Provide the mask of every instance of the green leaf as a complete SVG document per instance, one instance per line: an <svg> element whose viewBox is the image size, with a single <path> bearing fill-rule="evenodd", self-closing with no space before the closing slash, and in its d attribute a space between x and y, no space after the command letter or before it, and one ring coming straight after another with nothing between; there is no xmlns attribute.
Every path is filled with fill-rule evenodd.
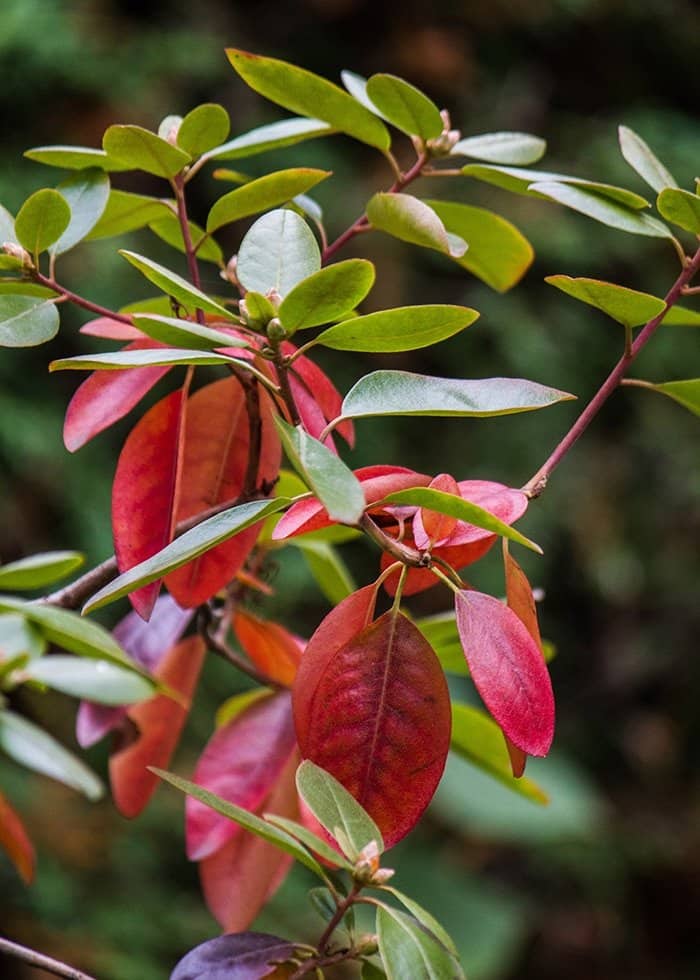
<svg viewBox="0 0 700 980"><path fill-rule="evenodd" d="M309 328L338 319L352 311L368 294L375 282L375 271L372 263L362 259L350 259L336 263L318 271L300 282L289 292L279 307L278 316L290 336L297 330Z"/></svg>
<svg viewBox="0 0 700 980"><path fill-rule="evenodd" d="M664 310L666 304L663 300L648 294L615 284L587 278L574 278L564 275L545 276L545 281L571 296L600 310L624 326L635 327L646 323Z"/></svg>
<svg viewBox="0 0 700 980"><path fill-rule="evenodd" d="M107 154L130 169L138 169L154 175L166 178L175 177L190 161L190 155L149 130L133 125L113 125L106 130L103 140L103 147Z"/></svg>
<svg viewBox="0 0 700 980"><path fill-rule="evenodd" d="M429 912L411 898L392 886L384 885L381 890L390 894L400 901L415 919L426 929L454 956L458 955L454 942L447 932Z"/></svg>
<svg viewBox="0 0 700 980"><path fill-rule="evenodd" d="M447 231L460 237L468 243L468 250L464 255L455 259L458 264L499 292L504 292L516 285L530 266L534 258L534 252L530 243L515 226L502 217L486 209L459 203L434 200L424 202L431 207L442 221Z"/></svg>
<svg viewBox="0 0 700 980"><path fill-rule="evenodd" d="M325 874L318 863L307 850L288 834L252 813L222 799L198 785L155 767L148 767L159 777L184 793L195 798L205 805L238 824L244 829L269 842L279 849L289 854L321 878L325 880Z"/></svg>
<svg viewBox="0 0 700 980"><path fill-rule="evenodd" d="M296 470L326 509L331 520L346 524L354 525L358 523L365 509L365 499L360 483L350 469L333 453L299 426L293 427L276 416L274 420L289 460Z"/></svg>
<svg viewBox="0 0 700 980"><path fill-rule="evenodd" d="M664 316L662 322L666 326L689 326L696 327L700 326L700 312L674 305Z"/></svg>
<svg viewBox="0 0 700 980"><path fill-rule="evenodd" d="M362 960L361 980L386 980L387 975L383 969L370 960Z"/></svg>
<svg viewBox="0 0 700 980"><path fill-rule="evenodd" d="M667 187L677 187L677 183L673 177L651 150L645 141L632 130L624 126L620 126L618 130L620 147L623 157L632 168L658 193Z"/></svg>
<svg viewBox="0 0 700 980"><path fill-rule="evenodd" d="M535 543L483 508L459 496L427 487L416 487L388 494L382 502L402 505L417 506L448 515L518 543L542 555L542 549Z"/></svg>
<svg viewBox="0 0 700 980"><path fill-rule="evenodd" d="M226 319L234 319L233 314L177 274L148 258L126 250L119 250L119 254L125 258L149 280L166 294L173 297L184 305L220 315Z"/></svg>
<svg viewBox="0 0 700 980"><path fill-rule="evenodd" d="M349 870L353 870L353 864L335 850L324 840L304 826L295 821L278 815L264 813L264 819L287 833L298 840L310 851L317 854L327 861L334 867L341 867Z"/></svg>
<svg viewBox="0 0 700 980"><path fill-rule="evenodd" d="M375 74L367 81L366 94L379 111L383 117L407 135L415 135L425 140L437 138L442 133L443 123L439 110L433 101L417 88L400 78L390 74Z"/></svg>
<svg viewBox="0 0 700 980"><path fill-rule="evenodd" d="M100 590L88 601L83 610L84 614L112 602L153 581L208 551L220 543L287 506L290 502L288 498L275 498L248 502L226 510L205 520L180 536L155 555L125 572Z"/></svg>
<svg viewBox="0 0 700 980"><path fill-rule="evenodd" d="M322 826L333 836L340 830L340 837L345 839L349 846L343 851L351 861L355 861L363 849L372 842L376 843L380 853L385 849L380 831L372 819L361 806L335 778L310 761L305 759L297 769L296 782L299 793L308 807Z"/></svg>
<svg viewBox="0 0 700 980"><path fill-rule="evenodd" d="M371 112L381 117L382 113L369 97L367 93L367 79L360 75L351 71L343 70L341 73L341 79L344 86L351 96Z"/></svg>
<svg viewBox="0 0 700 980"><path fill-rule="evenodd" d="M30 347L42 344L52 339L58 331L60 322L58 310L54 302L40 297L6 294L0 294L0 347Z"/></svg>
<svg viewBox="0 0 700 980"><path fill-rule="evenodd" d="M0 205L0 244L6 242L10 242L18 244L15 232L15 223L12 215L4 206Z"/></svg>
<svg viewBox="0 0 700 980"><path fill-rule="evenodd" d="M24 668L22 674L28 678L45 684L49 687L75 697L88 699L103 704L115 706L134 703L151 697L156 689L155 683L136 671L124 669L104 660L88 660L77 657L56 655L41 658Z"/></svg>
<svg viewBox="0 0 700 980"><path fill-rule="evenodd" d="M518 194L536 197L544 197L534 185L540 183L553 183L570 185L611 200L634 210L640 210L649 207L649 203L644 197L626 189L607 184L561 174L505 166L478 164L467 164L462 169L462 174L494 185Z"/></svg>
<svg viewBox="0 0 700 980"><path fill-rule="evenodd" d="M390 136L382 122L368 110L336 85L306 70L280 60L260 56L231 48L226 53L234 69L253 90L290 111L325 121L334 128L382 151L389 150Z"/></svg>
<svg viewBox="0 0 700 980"><path fill-rule="evenodd" d="M349 570L332 544L325 541L305 539L303 535L289 539L288 544L297 548L301 551L314 579L325 597L335 606L357 589Z"/></svg>
<svg viewBox="0 0 700 980"><path fill-rule="evenodd" d="M92 240L120 235L146 226L155 221L174 215L171 206L167 200L112 189L104 212L88 236L88 240Z"/></svg>
<svg viewBox="0 0 700 980"><path fill-rule="evenodd" d="M237 159L255 155L272 150L281 149L309 139L329 135L335 131L329 124L318 119L298 118L290 118L259 127L247 133L238 136L205 154L206 158L211 160L228 159Z"/></svg>
<svg viewBox="0 0 700 980"><path fill-rule="evenodd" d="M81 761L50 735L21 716L9 711L0 711L0 748L18 763L30 769L48 776L82 793L92 801L100 799L103 794L103 786L97 776Z"/></svg>
<svg viewBox="0 0 700 980"><path fill-rule="evenodd" d="M26 656L30 659L42 656L46 651L48 644L42 634L20 614L15 613L0 614L0 662L9 660L19 656Z"/></svg>
<svg viewBox="0 0 700 980"><path fill-rule="evenodd" d="M250 346L246 341L219 330L201 325L195 321L185 320L167 316L135 314L133 318L135 325L148 336L171 346L199 350L213 350L217 348L249 348Z"/></svg>
<svg viewBox="0 0 700 980"><path fill-rule="evenodd" d="M332 919L336 911L336 906L331 893L328 888L321 886L310 889L307 894L310 902L323 921L328 922Z"/></svg>
<svg viewBox="0 0 700 980"><path fill-rule="evenodd" d="M452 725L451 748L456 754L477 766L516 793L540 805L546 805L549 801L547 794L534 782L526 777L515 778L512 774L509 756L503 734L498 725L484 711L469 705L453 702L452 707Z"/></svg>
<svg viewBox="0 0 700 980"><path fill-rule="evenodd" d="M376 920L380 955L389 980L439 980L464 980L464 974L457 960L444 946L415 919L396 909L382 904L377 910Z"/></svg>
<svg viewBox="0 0 700 980"><path fill-rule="evenodd" d="M80 171L58 185L57 189L65 199L70 209L71 217L67 228L51 248L52 253L60 255L72 248L86 237L93 229L103 214L107 205L110 193L109 179L105 172L96 168Z"/></svg>
<svg viewBox="0 0 700 980"><path fill-rule="evenodd" d="M311 188L330 175L330 171L308 168L292 168L265 175L231 191L215 202L208 215L206 229L211 233L232 222L269 209L290 201L297 195Z"/></svg>
<svg viewBox="0 0 700 980"><path fill-rule="evenodd" d="M532 190L549 199L611 227L630 233L651 237L672 237L670 231L663 223L648 215L642 214L615 201L577 186L551 182L544 182L532 184Z"/></svg>
<svg viewBox="0 0 700 980"><path fill-rule="evenodd" d="M361 378L346 395L339 419L387 415L414 415L487 417L539 409L576 396L523 379L496 378L475 380L463 380L434 377L399 371L375 371Z"/></svg>
<svg viewBox="0 0 700 980"><path fill-rule="evenodd" d="M24 152L24 156L32 160L51 166L65 169L76 170L97 167L108 172L116 172L129 169L128 165L123 164L112 158L103 149L75 146L56 145L36 147Z"/></svg>
<svg viewBox="0 0 700 980"><path fill-rule="evenodd" d="M255 329L264 330L271 319L277 315L277 311L270 301L260 293L253 291L247 291L244 300L245 308L247 316L247 322Z"/></svg>
<svg viewBox="0 0 700 980"><path fill-rule="evenodd" d="M667 187L660 192L657 201L657 208L660 214L667 220L696 235L700 235L700 197L696 194L676 188Z"/></svg>
<svg viewBox="0 0 700 980"><path fill-rule="evenodd" d="M520 166L536 163L546 152L546 143L543 139L526 133L514 132L497 132L473 136L459 141L451 151L451 156L465 156L495 163Z"/></svg>
<svg viewBox="0 0 700 980"><path fill-rule="evenodd" d="M428 305L391 309L353 318L330 327L319 335L315 342L334 349L352 351L387 352L413 350L429 346L454 335L467 327L479 317L479 312L466 307L439 305Z"/></svg>
<svg viewBox="0 0 700 980"><path fill-rule="evenodd" d="M59 294L55 291L38 284L22 280L4 280L0 278L0 295L21 295L27 297L57 298Z"/></svg>
<svg viewBox="0 0 700 980"><path fill-rule="evenodd" d="M312 232L304 220L292 210L279 209L265 214L254 223L245 236L239 248L236 275L246 290L253 290L264 295L275 289L282 298L300 282L320 269L321 261L319 248Z"/></svg>
<svg viewBox="0 0 700 980"><path fill-rule="evenodd" d="M222 250L213 238L206 236L204 229L192 221L188 221L189 232L191 241L196 248L196 255L199 260L211 262L220 266L224 264ZM161 239L181 252L185 253L185 245L179 220L176 215L171 213L149 223L148 227Z"/></svg>
<svg viewBox="0 0 700 980"><path fill-rule="evenodd" d="M58 551L38 554L4 565L0 567L0 588L16 590L41 588L65 577L70 574L82 565L84 561L84 555L75 551Z"/></svg>
<svg viewBox="0 0 700 980"><path fill-rule="evenodd" d="M65 199L56 189L42 189L31 195L23 204L15 220L15 230L18 241L31 255L36 256L47 249L58 240L68 226L71 218L70 208Z"/></svg>
<svg viewBox="0 0 700 980"><path fill-rule="evenodd" d="M700 416L700 379L694 379L653 384L647 383L643 385L672 399L696 415Z"/></svg>
<svg viewBox="0 0 700 980"><path fill-rule="evenodd" d="M218 104L208 103L197 106L187 114L183 119L178 129L177 142L182 149L193 157L197 157L209 151L214 149L225 141L230 131L230 121L228 113L224 107Z"/></svg>
<svg viewBox="0 0 700 980"><path fill-rule="evenodd" d="M107 660L119 666L134 669L134 663L129 659L110 633L98 624L68 610L36 602L27 602L0 594L0 610L20 613L30 622L34 623L49 642L78 655Z"/></svg>
<svg viewBox="0 0 700 980"><path fill-rule="evenodd" d="M444 670L462 676L470 676L457 628L455 614L451 609L450 611L414 620L414 623L430 644L437 656Z"/></svg>
<svg viewBox="0 0 700 980"><path fill-rule="evenodd" d="M220 728L237 717L246 709L258 701L266 698L275 693L273 688L256 687L227 698L217 709L215 717L215 728Z"/></svg>
<svg viewBox="0 0 700 980"><path fill-rule="evenodd" d="M457 236L449 236L442 222L433 209L422 201L410 195L390 193L376 193L368 203L366 213L372 226L401 240L424 247L436 250L453 258L461 257L467 249L467 244Z"/></svg>
<svg viewBox="0 0 700 980"><path fill-rule="evenodd" d="M149 366L202 365L220 365L229 366L236 363L236 359L224 355L188 349L159 349L145 350L126 350L95 354L80 355L75 357L56 360L50 363L48 371L71 370L118 370Z"/></svg>

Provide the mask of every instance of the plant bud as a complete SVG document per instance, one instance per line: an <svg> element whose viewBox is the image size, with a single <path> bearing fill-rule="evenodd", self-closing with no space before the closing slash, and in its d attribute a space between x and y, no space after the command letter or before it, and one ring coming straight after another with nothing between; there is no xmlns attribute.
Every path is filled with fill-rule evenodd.
<svg viewBox="0 0 700 980"><path fill-rule="evenodd" d="M267 335L271 343L276 344L287 338L287 332L280 320L276 316L269 321L267 328Z"/></svg>

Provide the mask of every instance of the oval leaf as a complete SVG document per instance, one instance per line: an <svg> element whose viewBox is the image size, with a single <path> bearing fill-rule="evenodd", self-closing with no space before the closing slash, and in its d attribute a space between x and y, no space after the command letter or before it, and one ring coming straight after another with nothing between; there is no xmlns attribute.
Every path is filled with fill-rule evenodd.
<svg viewBox="0 0 700 980"><path fill-rule="evenodd" d="M543 139L526 133L516 132L495 132L468 137L457 142L451 152L451 156L465 156L499 164L522 166L537 162L546 152L546 143Z"/></svg>
<svg viewBox="0 0 700 980"><path fill-rule="evenodd" d="M36 147L24 152L24 156L30 159L50 166L72 170L82 170L95 167L111 172L122 171L129 168L109 157L105 150L89 147L57 145Z"/></svg>
<svg viewBox="0 0 700 980"><path fill-rule="evenodd" d="M330 172L311 168L294 168L265 175L231 191L215 202L208 215L206 228L208 233L212 233L225 225L248 216L277 207L309 189L330 176Z"/></svg>
<svg viewBox="0 0 700 980"><path fill-rule="evenodd" d="M26 347L37 346L51 340L59 330L59 313L54 301L37 297L17 295L0 295L0 346L9 347Z"/></svg>
<svg viewBox="0 0 700 980"><path fill-rule="evenodd" d="M254 932L221 935L192 949L177 964L169 980L219 980L225 976L229 980L258 980L271 974L276 968L275 964L290 958L294 952L294 946L288 941L271 935Z"/></svg>
<svg viewBox="0 0 700 980"><path fill-rule="evenodd" d="M349 846L345 851L347 857L353 861L357 859L364 848L371 843L376 844L380 853L384 850L384 842L380 830L368 814L350 793L332 775L307 759L298 767L296 779L299 794L318 821L334 838L339 834Z"/></svg>
<svg viewBox="0 0 700 980"><path fill-rule="evenodd" d="M531 170L525 168L480 164L468 164L462 168L462 174L494 185L515 193L534 197L543 196L535 185L541 183L566 184L617 203L628 209L639 210L649 207L649 202L642 196L625 188L557 173Z"/></svg>
<svg viewBox="0 0 700 980"><path fill-rule="evenodd" d="M667 187L660 192L657 202L657 208L660 214L669 221L696 235L700 235L700 197L696 194L684 190Z"/></svg>
<svg viewBox="0 0 700 980"><path fill-rule="evenodd" d="M386 120L408 135L416 135L425 140L437 138L442 132L444 125L438 108L433 101L417 88L399 77L388 74L375 74L367 81L366 94Z"/></svg>
<svg viewBox="0 0 700 980"><path fill-rule="evenodd" d="M177 143L184 151L193 157L199 156L223 143L230 131L230 121L229 114L223 106L213 103L207 103L198 106L187 114L179 125L177 133Z"/></svg>
<svg viewBox="0 0 700 980"><path fill-rule="evenodd" d="M190 155L154 133L141 127L133 125L113 125L106 130L103 140L103 147L107 155L130 169L138 169L157 176L168 178L175 177L190 161Z"/></svg>
<svg viewBox="0 0 700 980"><path fill-rule="evenodd" d="M443 944L416 919L396 909L383 904L377 910L376 922L380 955L389 980L402 980L409 977L419 980L464 980L465 976L457 960Z"/></svg>
<svg viewBox="0 0 700 980"><path fill-rule="evenodd" d="M67 228L71 219L71 210L65 199L56 189L42 189L31 195L22 206L15 220L15 233L20 244L32 255L36 256L45 250L60 238Z"/></svg>
<svg viewBox="0 0 700 980"><path fill-rule="evenodd" d="M154 684L141 674L118 667L107 661L56 655L42 658L23 669L23 674L54 689L79 698L86 698L105 705L128 704L148 698L153 694Z"/></svg>
<svg viewBox="0 0 700 980"><path fill-rule="evenodd" d="M249 612L239 608L234 615L232 626L239 644L252 663L271 680L287 687L291 687L296 675L301 655L306 643L276 623L260 619Z"/></svg>
<svg viewBox="0 0 700 980"><path fill-rule="evenodd" d="M700 379L693 379L689 380L676 381L654 384L644 385L672 399L696 415L700 416Z"/></svg>
<svg viewBox="0 0 700 980"><path fill-rule="evenodd" d="M280 209L271 212L256 221L245 236L239 249L236 273L244 288L264 294L274 290L283 297L299 283L320 269L321 263L319 247L309 227L301 217L292 211Z"/></svg>
<svg viewBox="0 0 700 980"><path fill-rule="evenodd" d="M667 187L677 187L677 183L673 177L651 150L646 142L632 130L624 126L620 126L618 131L620 147L623 157L632 168L656 191L660 192Z"/></svg>
<svg viewBox="0 0 700 980"><path fill-rule="evenodd" d="M84 555L75 551L58 551L38 554L4 565L0 567L0 588L5 589L17 590L41 588L65 577L81 566L84 561Z"/></svg>
<svg viewBox="0 0 700 980"><path fill-rule="evenodd" d="M151 367L169 367L179 365L219 365L230 366L237 361L225 355L201 351L166 348L156 343L147 344L131 345L123 350L101 354L90 354L53 361L49 365L49 371L68 370L83 370L90 369L102 371L119 371L127 369Z"/></svg>
<svg viewBox="0 0 700 980"><path fill-rule="evenodd" d="M291 118L265 125L238 136L206 153L206 158L215 160L243 158L272 150L280 149L306 140L328 135L334 132L329 124L318 119L300 118Z"/></svg>
<svg viewBox="0 0 700 980"><path fill-rule="evenodd" d="M148 336L162 343L173 347L208 350L237 347L244 348L251 347L246 341L230 333L201 325L195 321L151 314L134 314L133 318L139 329Z"/></svg>
<svg viewBox="0 0 700 980"><path fill-rule="evenodd" d="M87 239L92 240L119 235L144 227L153 222L173 214L170 204L167 200L111 189L105 210L89 234Z"/></svg>
<svg viewBox="0 0 700 980"><path fill-rule="evenodd" d="M378 193L371 198L367 206L367 217L374 228L381 230L401 240L424 247L436 250L453 258L461 257L467 249L466 243L458 238L450 239L442 222L435 212L428 205L411 195L391 193Z"/></svg>
<svg viewBox="0 0 700 980"><path fill-rule="evenodd" d="M335 325L322 332L316 339L316 343L338 350L351 350L377 352L392 352L418 349L429 346L454 335L467 327L479 317L479 313L473 309L457 306L428 305L391 309L353 318Z"/></svg>
<svg viewBox="0 0 700 980"><path fill-rule="evenodd" d="M661 313L666 305L665 301L654 296L615 284L587 278L573 278L565 275L545 276L545 281L573 297L599 309L618 322L627 327L636 327L646 323Z"/></svg>
<svg viewBox="0 0 700 980"><path fill-rule="evenodd" d="M57 189L68 203L71 214L70 221L66 229L50 250L57 255L63 254L85 238L95 226L104 212L108 202L110 191L110 183L105 171L93 168L79 172L60 184Z"/></svg>
<svg viewBox="0 0 700 980"><path fill-rule="evenodd" d="M289 335L300 329L305 329L338 319L348 314L366 297L375 282L375 271L371 262L360 259L349 259L329 266L304 279L287 294L279 308L278 315Z"/></svg>
<svg viewBox="0 0 700 980"><path fill-rule="evenodd" d="M533 183L530 189L553 201L594 219L606 225L629 233L652 237L671 238L671 232L664 224L646 214L642 214L615 201L581 187L567 184L550 182Z"/></svg>
<svg viewBox="0 0 700 980"><path fill-rule="evenodd" d="M161 265L147 258L126 250L118 250L120 254L149 280L166 294L175 298L190 309L200 309L206 312L215 313L226 319L234 319L233 315L224 307L207 296L184 279Z"/></svg>

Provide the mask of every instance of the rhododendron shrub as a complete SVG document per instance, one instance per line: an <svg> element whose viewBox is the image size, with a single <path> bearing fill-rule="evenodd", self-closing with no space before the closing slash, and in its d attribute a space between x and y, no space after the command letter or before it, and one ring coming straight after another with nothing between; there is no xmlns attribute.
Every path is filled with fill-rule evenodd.
<svg viewBox="0 0 700 980"><path fill-rule="evenodd" d="M46 589L78 568L83 557L71 551L32 555L0 568L0 679L5 693L25 683L79 698L76 733L83 748L113 734L108 776L114 804L125 817L138 817L162 779L185 792L187 856L199 866L204 899L225 933L188 953L174 969L172 980L322 975L353 960L367 977L463 977L453 941L426 909L393 887L381 855L415 827L437 789L451 749L537 803L547 798L524 774L528 756L547 756L554 737L554 699L532 589L512 551L541 548L526 535L527 507L620 383L652 389L700 415L700 380L652 382L626 377L637 355L661 325L697 324L699 314L678 304L700 266L700 250L689 254L667 224L700 236L700 207L696 194L681 189L639 135L620 128L622 155L655 192L659 218L649 215L645 196L600 181L532 169L546 149L540 137L514 132L462 136L429 97L398 76L342 74L344 88L293 65L232 49L228 59L245 84L295 115L232 138L226 108L205 103L150 130L130 124L109 126L101 148L44 146L26 156L60 172L56 183L32 193L15 216L0 210L0 344L9 348L39 345L55 337L64 302L86 311L85 353L52 361L50 370L87 372L67 406L63 442L72 453L128 415L133 422L115 464L111 513L115 555L55 592ZM371 230L432 251L501 293L517 285L533 260L531 244L506 218L480 207L413 194L425 176L458 182L471 178L562 205L623 232L665 240L678 252L682 268L663 300L614 283L555 274L546 280L569 296L602 310L621 325L620 360L548 458L519 489L466 471L421 473L380 459L353 471L346 461L357 419L403 415L409 435L424 416L478 419L555 407L575 396L558 389L543 364L540 379L436 377L384 367L381 355L419 350L461 333L478 319L478 311L449 303L377 309L371 291L382 270L363 258L337 256ZM330 237L318 199L332 173L298 166L251 178L219 165L340 132L382 155L387 180L345 230ZM111 309L75 292L61 279L62 256L76 246L148 228L174 250L168 265L126 248L119 253L152 296ZM19 762L97 799L103 783L82 761L0 695L0 748ZM256 685L223 701L190 778L168 772L209 652L221 656ZM249 925L296 860L319 879L309 896L327 922L316 942L250 932ZM307 639L274 617L275 597L266 572L291 549L299 549L332 608ZM28 831L9 800L0 794L0 843L24 880L33 876L34 854ZM323 348L339 351L355 366L357 353L377 355L377 365L343 393L321 365ZM494 547L503 551L503 595L481 593L463 576ZM197 224L189 212L189 183L211 166L225 188ZM357 588L343 560L343 543L361 537L376 554L375 576ZM410 597L428 589L442 590L447 612L436 618L412 615ZM470 676L480 707L452 702L445 672ZM110 632L89 615L117 599L132 607ZM150 174L163 196L137 194L122 187L128 170ZM372 934L357 933L352 912L357 901L371 904L377 914ZM237 255L223 252L221 231L241 222ZM220 274L216 290L203 289L204 262ZM157 385L165 389L144 411L142 402ZM25 589L42 591L39 601L22 598Z"/></svg>

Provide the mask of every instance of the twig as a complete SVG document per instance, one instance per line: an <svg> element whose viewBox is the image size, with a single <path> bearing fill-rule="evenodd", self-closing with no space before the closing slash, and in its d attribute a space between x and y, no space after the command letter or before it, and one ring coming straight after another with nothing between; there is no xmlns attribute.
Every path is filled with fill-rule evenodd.
<svg viewBox="0 0 700 980"><path fill-rule="evenodd" d="M0 951L24 962L34 967L41 969L66 980L95 980L95 978L80 970L62 962L35 951L29 948L0 937Z"/></svg>
<svg viewBox="0 0 700 980"><path fill-rule="evenodd" d="M93 313L133 326L133 322L130 316L124 315L95 303L75 293L58 283L52 278L45 276L37 270L33 270L32 275L34 281L58 293L66 300Z"/></svg>
<svg viewBox="0 0 700 980"><path fill-rule="evenodd" d="M366 512L359 521L359 526L380 548L405 565L420 568L429 568L431 564L431 558L429 553L419 551L401 543L385 533L372 519Z"/></svg>
<svg viewBox="0 0 700 980"><path fill-rule="evenodd" d="M226 641L225 635L228 624L223 623L223 629L217 629L217 624L208 605L204 604L200 609L201 613L199 627L199 632L210 650L216 653L239 670L263 686L272 687L276 689L283 689L283 685L257 669L251 662L237 653Z"/></svg>
<svg viewBox="0 0 700 980"><path fill-rule="evenodd" d="M190 279L195 288L201 290L201 281L196 254L192 241L189 225L184 188L185 186L183 174L179 173L171 182L176 198L178 218L181 230ZM197 307L196 314L197 321L201 324L205 323L204 311Z"/></svg>

